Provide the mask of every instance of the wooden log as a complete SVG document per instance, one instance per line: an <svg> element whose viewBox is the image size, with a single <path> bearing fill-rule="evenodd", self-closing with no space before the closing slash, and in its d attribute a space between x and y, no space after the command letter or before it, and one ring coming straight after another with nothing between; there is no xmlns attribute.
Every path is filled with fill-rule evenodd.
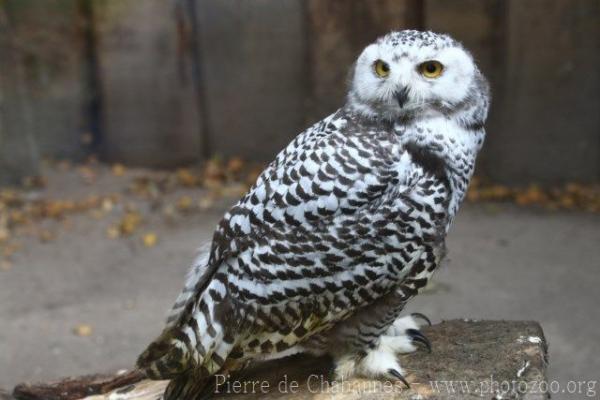
<svg viewBox="0 0 600 400"><path fill-rule="evenodd" d="M2 389L0 389L0 400L14 400L14 397L10 394L4 390Z"/></svg>
<svg viewBox="0 0 600 400"><path fill-rule="evenodd" d="M451 320L423 329L433 344L433 353L421 351L399 357L412 388L408 389L398 382L373 381L362 379L335 382L328 379L332 361L325 357L317 358L301 355L259 364L244 373L243 378L233 376L226 383L224 378L216 378L218 392L213 398L266 399L426 399L470 399L493 398L547 399L547 395L538 389L546 382L547 348L541 327L535 322L487 321ZM96 377L72 378L55 384L37 385L18 385L13 394L17 400L65 400L80 399L84 393L95 393L83 399L88 400L158 400L169 382L141 380L139 375L133 372L110 379Z"/></svg>
<svg viewBox="0 0 600 400"><path fill-rule="evenodd" d="M58 382L43 384L30 385L24 384L18 385L14 390L14 396L20 399L26 400L27 399L34 400L38 399L53 400L80 399L92 395L102 393L107 393L130 385L141 381L145 378L140 372L135 370L130 372L125 371L114 375L90 375L73 378L64 379Z"/></svg>

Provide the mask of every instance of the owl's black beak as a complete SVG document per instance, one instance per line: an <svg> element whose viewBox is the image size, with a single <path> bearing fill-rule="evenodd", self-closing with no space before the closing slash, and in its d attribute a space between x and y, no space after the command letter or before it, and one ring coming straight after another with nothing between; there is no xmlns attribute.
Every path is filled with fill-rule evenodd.
<svg viewBox="0 0 600 400"><path fill-rule="evenodd" d="M400 107L401 109L405 105L408 99L408 95L409 93L408 87L404 86L403 87L395 92L394 91L394 95L397 100Z"/></svg>

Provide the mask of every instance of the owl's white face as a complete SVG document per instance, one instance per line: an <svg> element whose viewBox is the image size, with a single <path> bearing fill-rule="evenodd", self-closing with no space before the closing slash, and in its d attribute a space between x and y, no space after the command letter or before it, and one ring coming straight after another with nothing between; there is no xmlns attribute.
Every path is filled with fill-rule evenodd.
<svg viewBox="0 0 600 400"><path fill-rule="evenodd" d="M427 116L425 115L444 113L465 102L472 93L475 78L478 72L471 55L458 44L447 36L428 32L404 31L390 34L365 48L356 62L349 95L349 103L366 115L381 116L391 119L409 115Z"/></svg>

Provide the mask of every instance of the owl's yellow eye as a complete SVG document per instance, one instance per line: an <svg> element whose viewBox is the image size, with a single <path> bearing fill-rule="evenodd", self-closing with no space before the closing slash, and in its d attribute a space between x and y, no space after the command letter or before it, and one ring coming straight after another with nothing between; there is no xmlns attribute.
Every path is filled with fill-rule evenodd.
<svg viewBox="0 0 600 400"><path fill-rule="evenodd" d="M437 78L441 75L444 69L443 65L437 61L434 60L430 61L426 61L419 65L418 69L421 74L425 77L430 79Z"/></svg>
<svg viewBox="0 0 600 400"><path fill-rule="evenodd" d="M390 68L388 64L385 62L381 60L377 60L374 64L374 68L375 72L379 77L384 78L388 76L390 72Z"/></svg>

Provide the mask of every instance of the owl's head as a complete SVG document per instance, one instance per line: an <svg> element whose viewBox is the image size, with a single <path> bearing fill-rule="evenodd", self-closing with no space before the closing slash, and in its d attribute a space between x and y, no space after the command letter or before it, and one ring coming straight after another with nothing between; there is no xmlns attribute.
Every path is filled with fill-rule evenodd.
<svg viewBox="0 0 600 400"><path fill-rule="evenodd" d="M472 106L471 102L484 102L487 109L487 83L477 68L471 55L456 41L447 35L410 30L391 32L365 48L357 60L353 70L348 98L349 105L364 115L389 119L406 118L439 114L448 115L457 109Z"/></svg>

